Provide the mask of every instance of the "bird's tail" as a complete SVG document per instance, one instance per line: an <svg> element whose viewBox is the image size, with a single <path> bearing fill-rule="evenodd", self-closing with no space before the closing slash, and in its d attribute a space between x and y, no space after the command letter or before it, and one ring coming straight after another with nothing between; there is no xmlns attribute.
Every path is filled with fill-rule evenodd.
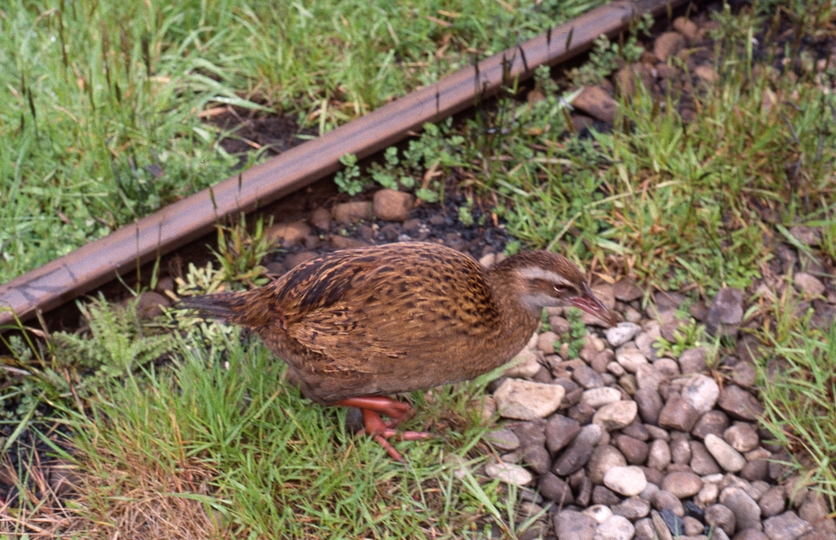
<svg viewBox="0 0 836 540"><path fill-rule="evenodd" d="M195 309L202 316L217 319L229 323L243 324L246 315L245 304L245 295L239 292L225 292L215 294L183 298L173 306L176 309Z"/></svg>

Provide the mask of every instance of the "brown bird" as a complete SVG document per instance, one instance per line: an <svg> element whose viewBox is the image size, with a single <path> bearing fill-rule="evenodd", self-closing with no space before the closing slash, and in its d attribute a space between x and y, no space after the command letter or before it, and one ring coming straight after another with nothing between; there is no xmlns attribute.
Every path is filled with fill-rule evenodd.
<svg viewBox="0 0 836 540"><path fill-rule="evenodd" d="M203 314L255 330L273 353L285 361L305 396L323 405L357 407L362 411L365 432L378 441L395 460L403 460L387 439L396 436L407 441L429 437L425 432L395 432L394 426L412 415L412 406L386 396L471 379L502 365L522 349L539 325L542 308L568 303L594 315L611 326L617 323L612 313L592 294L578 268L564 257L545 251L522 252L486 270L473 258L452 249L432 243L397 243L332 252L302 263L265 287L244 292L230 292L183 299L180 307L196 309ZM379 414L390 417L386 423Z"/></svg>

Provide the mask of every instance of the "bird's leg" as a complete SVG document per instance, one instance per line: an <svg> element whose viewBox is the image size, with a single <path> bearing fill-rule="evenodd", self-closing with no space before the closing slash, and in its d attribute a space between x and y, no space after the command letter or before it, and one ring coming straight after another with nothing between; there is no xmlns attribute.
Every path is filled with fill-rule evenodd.
<svg viewBox="0 0 836 540"><path fill-rule="evenodd" d="M382 446L391 457L397 461L402 462L403 458L387 439L393 437L403 440L418 440L430 437L429 432L418 432L410 431L398 432L393 427L411 416L414 411L409 404L386 397L380 396L365 396L345 399L340 401L334 405L359 408L363 414L364 431ZM381 419L380 414L388 416L390 420L385 422Z"/></svg>

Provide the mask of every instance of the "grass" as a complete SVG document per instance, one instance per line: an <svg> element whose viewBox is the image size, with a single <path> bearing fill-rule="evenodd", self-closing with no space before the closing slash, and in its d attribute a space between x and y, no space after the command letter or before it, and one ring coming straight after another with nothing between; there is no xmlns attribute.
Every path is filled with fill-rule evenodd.
<svg viewBox="0 0 836 540"><path fill-rule="evenodd" d="M227 154L219 141L236 134L219 130L200 116L230 105L263 113L272 112L295 118L298 124L326 131L473 62L473 58L492 54L599 5L597 0L549 1L540 3L480 1L393 3L321 0L313 3L272 5L248 0L205 3L195 0L176 3L144 2L128 5L116 2L46 0L32 3L12 1L0 8L0 101L9 105L0 111L0 189L5 203L0 210L0 282L5 282L155 210L231 175L239 160ZM265 147L248 157L245 167L262 158L270 149Z"/></svg>
<svg viewBox="0 0 836 540"><path fill-rule="evenodd" d="M501 489L496 482L485 484L458 472L476 467L472 451L487 428L481 420L480 396L486 380L413 396L419 412L408 427L431 430L440 437L428 441L396 443L409 459L407 467L392 461L379 445L366 436L357 437L346 428L345 410L319 407L300 397L297 388L281 384L286 368L259 343L246 346L236 333L231 340L221 333L209 343L199 331L173 343L170 352L174 365L136 370L116 384L101 384L86 410L80 412L69 399L60 408L73 437L66 441L74 451L57 451L67 462L76 462L80 496L69 508L70 519L58 524L68 530L83 530L92 537L132 536L140 532L158 538L317 537L326 531L333 537L457 537L479 535L495 512L502 528L513 530L515 523L503 523L497 507ZM19 533L28 527L16 522ZM0 520L0 527L10 525L9 520Z"/></svg>

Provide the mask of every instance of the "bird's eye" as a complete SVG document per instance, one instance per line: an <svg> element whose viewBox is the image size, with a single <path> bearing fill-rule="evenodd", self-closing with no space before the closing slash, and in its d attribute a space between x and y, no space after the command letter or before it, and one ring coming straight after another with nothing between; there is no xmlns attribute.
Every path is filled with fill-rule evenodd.
<svg viewBox="0 0 836 540"><path fill-rule="evenodd" d="M563 293L566 289L566 287L562 285L559 285L555 284L554 286L553 284L554 291L558 293Z"/></svg>

